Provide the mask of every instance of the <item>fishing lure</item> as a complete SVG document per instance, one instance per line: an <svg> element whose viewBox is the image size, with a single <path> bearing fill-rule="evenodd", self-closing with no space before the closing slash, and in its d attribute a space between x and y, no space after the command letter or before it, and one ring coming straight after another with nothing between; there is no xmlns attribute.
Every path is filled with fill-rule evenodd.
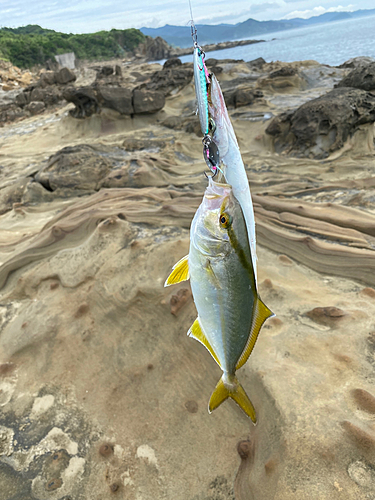
<svg viewBox="0 0 375 500"><path fill-rule="evenodd" d="M212 138L216 128L214 120L210 117L209 108L209 96L211 81L211 77L205 63L205 53L199 45L197 39L197 30L194 23L191 19L191 31L194 48L193 59L194 75L195 89L198 108L198 113L203 137L202 141L203 145L203 156L207 165L215 177L219 169L220 159L219 150ZM191 3L190 8L191 11Z"/></svg>

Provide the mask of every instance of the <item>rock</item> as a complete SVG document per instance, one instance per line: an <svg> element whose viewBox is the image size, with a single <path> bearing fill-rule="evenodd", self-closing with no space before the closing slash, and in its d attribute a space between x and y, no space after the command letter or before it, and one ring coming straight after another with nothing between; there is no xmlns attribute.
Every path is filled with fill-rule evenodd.
<svg viewBox="0 0 375 500"><path fill-rule="evenodd" d="M233 106L236 108L242 106L249 105L253 103L255 99L263 98L264 93L260 90L249 88L240 88L232 90L224 91L223 96L224 94L225 101L227 106Z"/></svg>
<svg viewBox="0 0 375 500"><path fill-rule="evenodd" d="M151 139L144 139L128 138L123 141L122 145L125 150L130 152L142 150L152 148L157 148L159 149L165 147L166 143L164 141Z"/></svg>
<svg viewBox="0 0 375 500"><path fill-rule="evenodd" d="M165 118L161 123L161 125L171 129L179 130L182 129L184 123L184 119L180 116L176 116L170 115Z"/></svg>
<svg viewBox="0 0 375 500"><path fill-rule="evenodd" d="M56 84L57 83L56 79L56 75L54 71L46 71L42 73L41 72L40 78L39 80L40 84L43 88L47 86Z"/></svg>
<svg viewBox="0 0 375 500"><path fill-rule="evenodd" d="M182 66L182 63L180 59L178 58L169 58L171 59L167 59L163 66L163 69L173 68L174 67L178 67Z"/></svg>
<svg viewBox="0 0 375 500"><path fill-rule="evenodd" d="M72 117L81 119L92 115L95 113L99 112L99 107L95 92L92 87L84 87L76 88L72 87L64 90L63 94L63 98L69 102L71 102L77 107L73 110L68 111Z"/></svg>
<svg viewBox="0 0 375 500"><path fill-rule="evenodd" d="M261 68L266 62L262 57L258 57L260 58L257 58L248 62L247 65L250 67Z"/></svg>
<svg viewBox="0 0 375 500"><path fill-rule="evenodd" d="M112 66L104 66L102 67L101 67L97 74L97 77L104 77L108 76L113 75L114 71Z"/></svg>
<svg viewBox="0 0 375 500"><path fill-rule="evenodd" d="M163 92L166 96L170 94L173 90L180 90L190 83L192 79L193 75L193 69L179 66L180 67L172 67L166 68L161 71L156 71L151 77L151 81L147 85L147 89L159 91Z"/></svg>
<svg viewBox="0 0 375 500"><path fill-rule="evenodd" d="M23 178L16 181L12 184L1 189L0 190L0 215L12 210L14 203L20 203L26 187L30 180L29 178Z"/></svg>
<svg viewBox="0 0 375 500"><path fill-rule="evenodd" d="M331 91L320 97L307 102L294 111L281 114L273 119L267 128L266 133L273 137L273 143L276 152L284 151L293 155L320 158L325 158L332 152L340 149L348 138L352 136L362 125L375 123L375 95L360 89L340 88Z"/></svg>
<svg viewBox="0 0 375 500"><path fill-rule="evenodd" d="M331 326L336 325L337 322L347 314L342 310L336 307L317 307L307 312L306 315L307 316L314 321L321 324Z"/></svg>
<svg viewBox="0 0 375 500"><path fill-rule="evenodd" d="M369 91L375 91L375 61L365 65L361 65L352 71L338 83L335 86L335 88L346 87L350 87L364 90Z"/></svg>
<svg viewBox="0 0 375 500"><path fill-rule="evenodd" d="M31 92L27 91L24 91L22 92L16 96L15 101L15 102L18 106L23 107L30 102L31 96Z"/></svg>
<svg viewBox="0 0 375 500"><path fill-rule="evenodd" d="M76 76L74 72L68 68L65 67L56 72L55 73L55 77L56 83L60 84L64 84L64 85L70 82L72 82L76 80Z"/></svg>
<svg viewBox="0 0 375 500"><path fill-rule="evenodd" d="M45 110L45 106L44 102L36 101L34 102L32 102L25 106L25 110L30 112L32 116L40 113Z"/></svg>
<svg viewBox="0 0 375 500"><path fill-rule="evenodd" d="M352 58L337 67L340 68L350 68L355 69L364 66L366 66L371 63L375 62L375 59L372 57L365 57L362 56L358 57Z"/></svg>
<svg viewBox="0 0 375 500"><path fill-rule="evenodd" d="M97 98L98 104L102 107L109 108L119 112L121 114L130 115L134 113L133 100L133 95L131 90L126 88L116 87L107 87L101 86L97 88Z"/></svg>
<svg viewBox="0 0 375 500"><path fill-rule="evenodd" d="M160 110L164 107L165 103L165 95L161 92L155 91L141 90L135 89L133 92L133 97L134 113L139 114L154 113Z"/></svg>
<svg viewBox="0 0 375 500"><path fill-rule="evenodd" d="M70 196L75 195L74 190L93 191L99 188L99 183L109 172L111 168L111 162L101 155L94 149L86 144L72 147L65 147L49 158L47 165L40 170L35 176L35 180L50 191L54 191L60 188L68 189Z"/></svg>
<svg viewBox="0 0 375 500"><path fill-rule="evenodd" d="M283 67L270 73L268 78L288 77L293 76L297 74L297 70L295 67L291 66L283 66Z"/></svg>
<svg viewBox="0 0 375 500"><path fill-rule="evenodd" d="M154 61L168 58L171 52L172 48L163 38L159 37L153 38L147 37L145 41L137 47L136 54L137 57L143 57L150 61Z"/></svg>

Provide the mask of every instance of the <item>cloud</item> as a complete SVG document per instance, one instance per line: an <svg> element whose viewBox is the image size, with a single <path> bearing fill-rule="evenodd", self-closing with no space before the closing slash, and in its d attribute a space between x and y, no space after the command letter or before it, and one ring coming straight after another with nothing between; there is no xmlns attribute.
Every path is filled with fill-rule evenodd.
<svg viewBox="0 0 375 500"><path fill-rule="evenodd" d="M281 19L285 19L300 18L307 19L314 16L318 16L330 12L352 12L354 9L354 5L351 4L347 6L342 6L340 5L336 7L326 8L322 6L318 6L311 9L306 10L302 11L300 10L296 10L286 15Z"/></svg>
<svg viewBox="0 0 375 500"><path fill-rule="evenodd" d="M254 4L250 7L249 11L251 14L255 14L263 12L268 10L279 9L280 9L280 5L277 3L263 3L259 4Z"/></svg>

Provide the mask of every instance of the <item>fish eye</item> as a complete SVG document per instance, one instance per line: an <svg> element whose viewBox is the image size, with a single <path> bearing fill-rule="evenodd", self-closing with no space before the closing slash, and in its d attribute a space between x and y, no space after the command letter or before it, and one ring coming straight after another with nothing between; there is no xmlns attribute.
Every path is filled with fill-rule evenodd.
<svg viewBox="0 0 375 500"><path fill-rule="evenodd" d="M225 228L228 228L231 223L230 217L225 213L223 213L220 215L219 222L220 220L220 225Z"/></svg>

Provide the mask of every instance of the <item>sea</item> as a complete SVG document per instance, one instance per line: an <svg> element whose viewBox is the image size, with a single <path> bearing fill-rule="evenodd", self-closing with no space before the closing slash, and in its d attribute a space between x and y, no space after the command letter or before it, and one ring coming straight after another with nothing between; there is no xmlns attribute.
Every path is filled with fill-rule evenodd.
<svg viewBox="0 0 375 500"><path fill-rule="evenodd" d="M227 59L241 59L248 61L261 57L267 62L278 61L289 62L305 60L314 60L322 64L337 66L352 58L360 56L366 56L375 58L375 16L328 23L301 28L271 33L253 38L265 40L266 42L217 51L207 52L206 58ZM192 62L192 54L179 58L184 62Z"/></svg>

